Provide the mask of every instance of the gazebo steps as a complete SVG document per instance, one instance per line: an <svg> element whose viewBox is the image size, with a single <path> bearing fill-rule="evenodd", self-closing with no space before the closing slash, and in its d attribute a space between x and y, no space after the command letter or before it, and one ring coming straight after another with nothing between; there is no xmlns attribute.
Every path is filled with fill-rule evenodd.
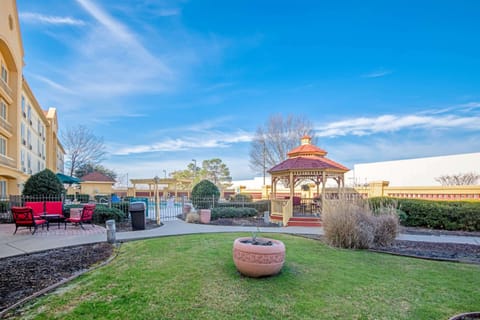
<svg viewBox="0 0 480 320"><path fill-rule="evenodd" d="M320 227L322 226L321 219L318 217L291 217L289 221L287 226L294 226L313 227Z"/></svg>

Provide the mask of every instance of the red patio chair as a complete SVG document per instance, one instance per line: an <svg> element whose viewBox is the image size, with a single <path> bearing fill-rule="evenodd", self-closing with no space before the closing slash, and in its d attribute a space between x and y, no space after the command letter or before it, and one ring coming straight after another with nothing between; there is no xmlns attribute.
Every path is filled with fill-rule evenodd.
<svg viewBox="0 0 480 320"><path fill-rule="evenodd" d="M11 210L15 224L16 228L14 233L15 235L19 227L28 227L30 231L33 226L34 228L33 234L36 232L38 225L42 225L47 224L47 232L49 229L49 225L47 220L42 219L34 217L33 209L29 207L12 207Z"/></svg>
<svg viewBox="0 0 480 320"><path fill-rule="evenodd" d="M68 218L65 219L65 230L66 228L66 223L69 222L75 224L79 224L82 229L84 229L83 225L81 224L84 222L88 222L94 226L92 222L92 217L94 212L95 206L96 205L85 205L82 210L82 212L80 216L75 216Z"/></svg>

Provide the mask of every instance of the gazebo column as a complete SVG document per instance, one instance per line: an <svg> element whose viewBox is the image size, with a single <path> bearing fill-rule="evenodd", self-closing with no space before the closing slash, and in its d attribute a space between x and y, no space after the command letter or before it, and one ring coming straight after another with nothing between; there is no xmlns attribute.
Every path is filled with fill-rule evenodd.
<svg viewBox="0 0 480 320"><path fill-rule="evenodd" d="M325 203L325 186L326 174L324 170L322 173L322 191L321 196L322 204L321 208L322 212L322 214L324 209Z"/></svg>
<svg viewBox="0 0 480 320"><path fill-rule="evenodd" d="M294 180L293 171L291 171L289 177L290 195L290 213L293 217L293 206L294 188L295 188L294 184Z"/></svg>
<svg viewBox="0 0 480 320"><path fill-rule="evenodd" d="M276 189L275 187L276 183L274 183L275 180L273 176L271 179L271 188L272 194L271 192L270 200L276 199Z"/></svg>

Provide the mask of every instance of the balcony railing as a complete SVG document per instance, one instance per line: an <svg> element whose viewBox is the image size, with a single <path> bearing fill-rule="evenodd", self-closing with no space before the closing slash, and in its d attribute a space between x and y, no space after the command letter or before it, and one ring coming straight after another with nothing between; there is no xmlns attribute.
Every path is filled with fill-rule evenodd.
<svg viewBox="0 0 480 320"><path fill-rule="evenodd" d="M10 87L8 85L3 79L0 79L0 87L4 89L4 91L8 94L11 99L12 96L12 91Z"/></svg>
<svg viewBox="0 0 480 320"><path fill-rule="evenodd" d="M4 118L0 117L0 127L1 127L6 130L9 134L12 134L12 127L10 123L6 120Z"/></svg>
<svg viewBox="0 0 480 320"><path fill-rule="evenodd" d="M14 159L11 158L0 154L0 164L3 165L11 167L15 167L15 163Z"/></svg>

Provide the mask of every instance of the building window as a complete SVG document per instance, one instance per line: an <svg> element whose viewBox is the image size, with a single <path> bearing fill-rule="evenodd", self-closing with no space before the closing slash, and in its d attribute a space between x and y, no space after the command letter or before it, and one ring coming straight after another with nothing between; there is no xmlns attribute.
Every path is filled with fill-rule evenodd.
<svg viewBox="0 0 480 320"><path fill-rule="evenodd" d="M8 84L8 71L4 65L2 63L1 68L1 78L4 82Z"/></svg>
<svg viewBox="0 0 480 320"><path fill-rule="evenodd" d="M25 168L25 151L23 150L21 150L21 163L22 171L26 172L24 171L26 170Z"/></svg>
<svg viewBox="0 0 480 320"><path fill-rule="evenodd" d="M21 106L22 112L24 116L26 115L25 110L25 98L22 94L21 99Z"/></svg>
<svg viewBox="0 0 480 320"><path fill-rule="evenodd" d="M27 133L27 147L30 147L31 145L31 132L28 128Z"/></svg>
<svg viewBox="0 0 480 320"><path fill-rule="evenodd" d="M0 117L1 117L5 120L7 120L7 108L6 103L2 100L4 99L0 99Z"/></svg>
<svg viewBox="0 0 480 320"><path fill-rule="evenodd" d="M0 155L6 156L6 139L5 139L2 137L0 137Z"/></svg>
<svg viewBox="0 0 480 320"><path fill-rule="evenodd" d="M21 137L22 143L24 146L26 142L25 139L25 125L22 121L21 126Z"/></svg>
<svg viewBox="0 0 480 320"><path fill-rule="evenodd" d="M1 181L0 182L0 199L7 199L7 191L6 187L7 188L6 182L7 181L3 180Z"/></svg>
<svg viewBox="0 0 480 320"><path fill-rule="evenodd" d="M27 116L28 120L32 121L31 120L31 105L29 104L27 104Z"/></svg>
<svg viewBox="0 0 480 320"><path fill-rule="evenodd" d="M27 154L27 167L30 172L31 172L31 158L30 154Z"/></svg>

